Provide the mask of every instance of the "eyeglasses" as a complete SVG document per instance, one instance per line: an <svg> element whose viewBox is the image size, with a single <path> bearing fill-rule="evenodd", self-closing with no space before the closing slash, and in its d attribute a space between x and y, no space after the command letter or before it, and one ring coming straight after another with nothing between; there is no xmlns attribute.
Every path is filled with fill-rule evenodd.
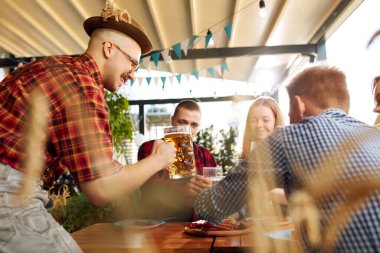
<svg viewBox="0 0 380 253"><path fill-rule="evenodd" d="M134 59L127 53L122 49L117 44L113 42L111 42L115 47L116 48L123 54L125 55L130 62L131 64L131 73L136 72L140 65L139 62L135 59ZM103 42L103 44L105 43L107 42Z"/></svg>

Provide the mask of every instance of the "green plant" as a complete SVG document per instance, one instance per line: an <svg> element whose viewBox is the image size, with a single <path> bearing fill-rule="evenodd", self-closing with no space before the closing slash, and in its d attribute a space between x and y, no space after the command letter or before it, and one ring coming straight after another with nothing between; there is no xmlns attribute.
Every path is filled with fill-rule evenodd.
<svg viewBox="0 0 380 253"><path fill-rule="evenodd" d="M127 99L121 95L116 93L112 93L105 91L105 98L107 102L109 108L110 114L110 119L109 119L112 135L113 144L117 153L120 154L125 154L126 149L125 140L132 140L133 128L133 124L129 112L129 104Z"/></svg>
<svg viewBox="0 0 380 253"><path fill-rule="evenodd" d="M205 147L212 153L216 160L218 164L222 166L224 172L225 172L232 168L238 158L235 154L236 143L236 139L239 131L235 128L231 127L228 131L220 130L219 133L214 133L213 124L211 126L200 131L198 133L195 139L195 142Z"/></svg>
<svg viewBox="0 0 380 253"><path fill-rule="evenodd" d="M62 226L70 233L94 224L101 222L112 222L123 219L136 217L139 203L141 199L141 193L139 189L130 195L120 199L102 207L97 207L93 206L84 194L74 195L67 199L66 205L62 207L49 209L49 211Z"/></svg>

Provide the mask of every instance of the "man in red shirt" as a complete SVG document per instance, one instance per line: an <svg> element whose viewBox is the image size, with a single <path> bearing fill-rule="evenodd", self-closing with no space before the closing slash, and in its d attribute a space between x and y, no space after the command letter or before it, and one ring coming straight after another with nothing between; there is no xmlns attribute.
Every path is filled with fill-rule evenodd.
<svg viewBox="0 0 380 253"><path fill-rule="evenodd" d="M41 189L38 181L28 188L29 197L21 203L15 202L30 171L41 171L46 168L54 169L60 175L67 167L82 191L94 205L102 205L130 193L141 186L145 181L158 171L169 166L175 160L175 149L172 144L158 141L154 143L152 155L135 164L123 165L113 160L113 148L109 122L109 112L104 96L104 89L114 92L129 79L133 79L141 56L152 51L152 46L142 27L125 12L107 4L100 17L91 17L84 22L84 28L90 39L86 52L78 57L60 56L47 58L24 65L6 77L0 84L0 225L0 252L81 252L74 240L52 217L43 206L48 200L47 193ZM35 121L30 122L30 98L37 92L42 95L48 105L40 110L46 110L47 116L40 122L46 122L42 138L28 134L36 126ZM31 143L44 139L47 145L42 145L43 168L28 167L28 161L35 158L29 154L38 154L38 150L25 150L27 146L26 135Z"/></svg>
<svg viewBox="0 0 380 253"><path fill-rule="evenodd" d="M174 220L179 221L194 221L193 203L194 197L211 184L203 175L203 167L213 167L217 165L215 159L208 149L193 143L197 174L191 178L178 179L174 180L169 178L169 174L167 170L162 170L158 172L145 183L142 187L142 204L144 217L153 218L176 217ZM171 123L173 126L186 125L190 125L192 137L194 139L198 131L201 120L201 111L199 105L195 102L191 100L183 100L176 107L174 114L171 118ZM152 140L142 144L139 149L138 154L138 161L150 155L154 141Z"/></svg>

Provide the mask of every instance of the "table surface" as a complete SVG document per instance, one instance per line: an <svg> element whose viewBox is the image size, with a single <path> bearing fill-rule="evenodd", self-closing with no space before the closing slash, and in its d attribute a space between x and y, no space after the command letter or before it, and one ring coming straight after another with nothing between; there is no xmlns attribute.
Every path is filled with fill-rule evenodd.
<svg viewBox="0 0 380 253"><path fill-rule="evenodd" d="M188 225L188 222L168 222L156 228L143 230L133 230L119 227L111 223L99 223L72 233L74 239L85 253L101 252L106 253L133 252L194 252L198 253L207 252L221 253L226 252L251 252L253 247L252 234L239 235L235 236L217 237L206 237L190 235L184 232L184 228Z"/></svg>

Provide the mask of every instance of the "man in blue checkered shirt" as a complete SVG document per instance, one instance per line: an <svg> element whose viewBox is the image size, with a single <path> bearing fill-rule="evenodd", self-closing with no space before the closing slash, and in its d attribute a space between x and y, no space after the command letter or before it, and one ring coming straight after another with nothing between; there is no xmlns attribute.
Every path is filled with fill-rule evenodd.
<svg viewBox="0 0 380 253"><path fill-rule="evenodd" d="M347 115L349 107L349 96L344 73L335 68L323 66L317 66L306 69L293 78L287 87L290 103L289 113L291 125L279 128L255 148L254 152L250 154L248 161L244 161L229 172L225 179L218 184L203 191L197 198L194 205L197 213L200 217L213 223L217 223L227 216L239 210L246 203L247 178L254 179L258 172L272 172L274 179L275 187L283 187L288 197L296 191L306 192L314 199L320 215L321 235L323 237L336 220L337 207L351 201L359 191L368 193L359 204L344 226L339 226L341 232L338 238L333 239L335 247L328 249L334 252L380 252L380 193L373 188L379 189L380 167L380 131ZM302 236L302 244L305 252L324 251L325 244L311 247L306 237Z"/></svg>

